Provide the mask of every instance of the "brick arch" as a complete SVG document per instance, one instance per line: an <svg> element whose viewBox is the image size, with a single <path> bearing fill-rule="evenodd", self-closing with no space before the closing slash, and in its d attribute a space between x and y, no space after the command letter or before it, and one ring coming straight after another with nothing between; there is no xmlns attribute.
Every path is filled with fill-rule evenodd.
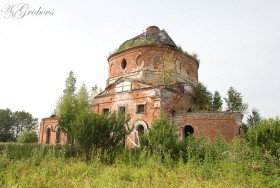
<svg viewBox="0 0 280 188"><path fill-rule="evenodd" d="M141 119L136 120L133 124L134 130L133 130L132 134L134 138L134 140L131 140L130 138L130 142L133 143L134 146L139 147L140 147L139 131L143 131L143 133L147 132L148 128L148 124L143 120Z"/></svg>
<svg viewBox="0 0 280 188"><path fill-rule="evenodd" d="M61 127L57 125L56 124L55 130L56 136L55 140L56 144L60 144L61 142L61 136L62 132L61 131Z"/></svg>
<svg viewBox="0 0 280 188"><path fill-rule="evenodd" d="M47 125L45 128L45 133L49 127L52 133L53 132L55 131L51 125Z"/></svg>
<svg viewBox="0 0 280 188"><path fill-rule="evenodd" d="M50 144L51 142L51 134L53 131L53 129L51 125L47 125L45 129L46 140L46 144Z"/></svg>
<svg viewBox="0 0 280 188"><path fill-rule="evenodd" d="M195 131L194 132L194 127L190 125L185 125L183 128L182 132L183 138L187 138L188 136L193 135Z"/></svg>
<svg viewBox="0 0 280 188"><path fill-rule="evenodd" d="M143 120L139 119L137 120L133 123L134 129L134 131L136 131L139 125L143 126L145 133L147 131L149 127L148 128L148 124Z"/></svg>

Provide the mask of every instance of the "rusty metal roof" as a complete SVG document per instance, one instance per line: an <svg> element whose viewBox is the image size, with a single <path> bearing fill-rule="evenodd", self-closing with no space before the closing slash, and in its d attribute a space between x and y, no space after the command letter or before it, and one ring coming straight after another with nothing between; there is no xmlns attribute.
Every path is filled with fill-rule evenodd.
<svg viewBox="0 0 280 188"><path fill-rule="evenodd" d="M126 41L120 45L120 47L115 51L118 52L134 47L144 45L150 45L148 44L155 45L153 44L167 45L173 47L177 47L173 40L171 38L165 30L161 30L156 26L151 26L147 28L146 31L139 35L133 38Z"/></svg>
<svg viewBox="0 0 280 188"><path fill-rule="evenodd" d="M136 39L143 40L152 40L156 43L176 47L176 44L174 42L165 30L161 30L156 26L149 26L146 30L146 32L144 32L141 34L131 39L132 40L138 40Z"/></svg>

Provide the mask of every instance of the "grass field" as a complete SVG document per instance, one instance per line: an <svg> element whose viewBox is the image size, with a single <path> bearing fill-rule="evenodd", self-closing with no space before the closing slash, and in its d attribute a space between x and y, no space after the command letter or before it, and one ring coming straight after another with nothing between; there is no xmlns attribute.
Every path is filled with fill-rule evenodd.
<svg viewBox="0 0 280 188"><path fill-rule="evenodd" d="M91 161L85 161L83 156L74 148L62 147L49 147L37 145L7 144L0 144L0 187L109 187L274 187L280 187L280 159L272 155L268 152L262 152L256 149L251 149L242 139L236 139L231 143L227 143L219 144L215 143L206 145L201 142L196 151L188 150L187 161L181 157L175 161L167 153L164 157L155 153L153 154L145 150L121 150L101 155L99 151L92 152Z"/></svg>

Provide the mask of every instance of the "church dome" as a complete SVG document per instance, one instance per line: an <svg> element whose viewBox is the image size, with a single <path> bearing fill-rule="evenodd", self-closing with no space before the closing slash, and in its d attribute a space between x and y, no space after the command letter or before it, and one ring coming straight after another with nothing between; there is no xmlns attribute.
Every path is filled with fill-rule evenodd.
<svg viewBox="0 0 280 188"><path fill-rule="evenodd" d="M173 40L171 38L165 30L161 30L156 26L149 26L146 30L146 31L139 35L133 38L126 41L120 45L116 52L119 52L133 47L145 45L165 45L173 47L177 47Z"/></svg>

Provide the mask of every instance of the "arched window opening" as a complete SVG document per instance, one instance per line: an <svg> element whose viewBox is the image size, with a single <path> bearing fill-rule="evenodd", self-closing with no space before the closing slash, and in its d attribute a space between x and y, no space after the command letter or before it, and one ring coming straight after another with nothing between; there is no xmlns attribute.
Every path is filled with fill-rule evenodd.
<svg viewBox="0 0 280 188"><path fill-rule="evenodd" d="M188 125L184 127L184 138L186 138L194 133L194 130L192 126Z"/></svg>
<svg viewBox="0 0 280 188"><path fill-rule="evenodd" d="M47 128L46 135L46 144L50 144L51 128Z"/></svg>
<svg viewBox="0 0 280 188"><path fill-rule="evenodd" d="M127 62L124 58L121 63L121 66L123 70L126 68Z"/></svg>
<svg viewBox="0 0 280 188"><path fill-rule="evenodd" d="M140 136L144 134L144 129L143 124L142 126L141 124L137 126L138 137L139 136Z"/></svg>
<svg viewBox="0 0 280 188"><path fill-rule="evenodd" d="M56 143L59 144L61 143L61 131L60 127L57 127L56 134Z"/></svg>

